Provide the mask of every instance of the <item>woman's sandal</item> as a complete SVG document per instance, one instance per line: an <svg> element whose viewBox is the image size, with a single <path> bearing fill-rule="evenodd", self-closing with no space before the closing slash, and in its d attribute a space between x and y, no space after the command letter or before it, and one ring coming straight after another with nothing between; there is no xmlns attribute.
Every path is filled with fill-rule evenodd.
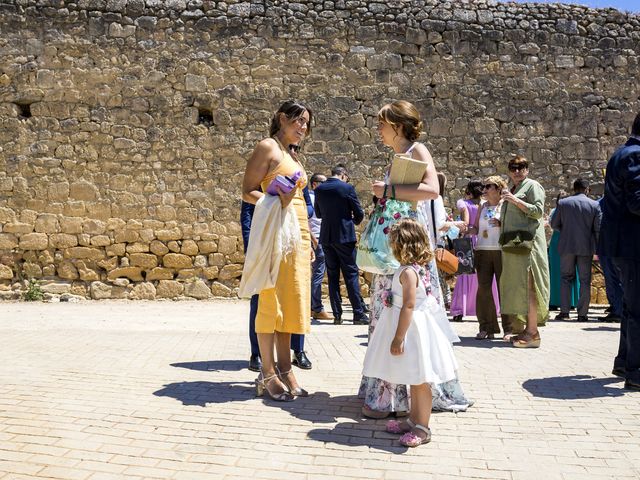
<svg viewBox="0 0 640 480"><path fill-rule="evenodd" d="M386 423L385 430L387 433L396 434L403 434L409 432L416 425L410 420L412 419L407 419L404 423L396 420L390 420Z"/></svg>
<svg viewBox="0 0 640 480"><path fill-rule="evenodd" d="M415 447L431 442L431 431L429 428L419 424L416 424L411 431L408 432L401 436L399 440L400 444L406 447ZM425 437L423 437L413 431L414 430L420 430L425 433Z"/></svg>
<svg viewBox="0 0 640 480"><path fill-rule="evenodd" d="M538 331L533 335L527 332L522 333L512 339L512 343L513 347L520 348L540 348L541 339Z"/></svg>
<svg viewBox="0 0 640 480"><path fill-rule="evenodd" d="M489 334L485 331L480 331L475 337L476 340L483 340L487 338Z"/></svg>
<svg viewBox="0 0 640 480"><path fill-rule="evenodd" d="M309 393L304 389L300 387L292 388L292 385L287 378L287 375L293 371L290 369L286 372L281 372L276 368L277 376L284 384L288 389L291 395L295 396L304 397L308 397Z"/></svg>
<svg viewBox="0 0 640 480"><path fill-rule="evenodd" d="M294 396L290 392L286 391L276 394L272 394L268 387L269 382L279 377L275 374L268 377L264 378L262 372L259 377L255 381L255 389L257 397L262 397L266 393L267 396L273 400L277 401L286 402L294 400Z"/></svg>

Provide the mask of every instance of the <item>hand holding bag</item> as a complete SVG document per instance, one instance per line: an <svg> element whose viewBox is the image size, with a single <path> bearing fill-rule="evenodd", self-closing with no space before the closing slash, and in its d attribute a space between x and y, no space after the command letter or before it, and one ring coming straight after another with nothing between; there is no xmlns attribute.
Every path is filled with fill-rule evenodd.
<svg viewBox="0 0 640 480"><path fill-rule="evenodd" d="M453 249L458 260L458 265L457 274L470 274L475 273L474 256L472 240L470 237L463 237L461 238L457 238L452 241Z"/></svg>

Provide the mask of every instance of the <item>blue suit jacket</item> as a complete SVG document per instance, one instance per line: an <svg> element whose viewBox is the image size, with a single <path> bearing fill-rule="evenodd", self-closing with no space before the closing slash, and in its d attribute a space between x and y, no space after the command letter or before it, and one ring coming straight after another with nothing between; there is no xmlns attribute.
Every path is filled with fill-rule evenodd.
<svg viewBox="0 0 640 480"><path fill-rule="evenodd" d="M599 203L583 194L576 194L559 200L550 223L552 228L561 232L558 244L558 253L563 254L570 254L582 256L590 256L595 254L601 222L601 212Z"/></svg>
<svg viewBox="0 0 640 480"><path fill-rule="evenodd" d="M323 244L338 243L348 243L356 241L355 226L363 220L364 213L353 186L336 178L330 178L315 188L315 201L314 208L317 217L322 219L319 242Z"/></svg>
<svg viewBox="0 0 640 480"><path fill-rule="evenodd" d="M631 137L625 145L614 153L607 164L605 182L605 194L601 205L603 214L598 249L598 253L605 256L635 259L636 261L640 260L640 140Z"/></svg>

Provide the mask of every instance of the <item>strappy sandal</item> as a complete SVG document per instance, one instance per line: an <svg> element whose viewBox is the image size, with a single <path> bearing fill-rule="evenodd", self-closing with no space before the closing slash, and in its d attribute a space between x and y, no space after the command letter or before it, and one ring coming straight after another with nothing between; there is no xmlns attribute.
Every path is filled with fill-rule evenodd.
<svg viewBox="0 0 640 480"><path fill-rule="evenodd" d="M386 423L385 430L387 433L396 434L402 434L412 431L410 430L416 426L411 420L412 419L407 419L404 423L396 420L390 420Z"/></svg>
<svg viewBox="0 0 640 480"><path fill-rule="evenodd" d="M540 348L541 339L538 331L533 335L527 332L523 332L512 340L513 347L520 348Z"/></svg>
<svg viewBox="0 0 640 480"><path fill-rule="evenodd" d="M413 430L406 433L400 437L399 441L401 445L412 448L431 442L431 431L429 428L419 424L416 424L413 429ZM425 433L426 436L424 438L417 434L412 431L416 429L420 430Z"/></svg>
<svg viewBox="0 0 640 480"><path fill-rule="evenodd" d="M294 400L294 396L290 392L286 391L276 394L271 393L268 387L269 382L279 377L275 374L274 374L265 378L261 372L259 377L255 381L255 391L257 397L262 397L265 393L271 399L275 401L286 402Z"/></svg>
<svg viewBox="0 0 640 480"><path fill-rule="evenodd" d="M485 331L480 331L475 337L476 340L482 340L487 339L489 334Z"/></svg>
<svg viewBox="0 0 640 480"><path fill-rule="evenodd" d="M291 395L295 396L304 397L308 397L309 393L304 389L300 387L293 388L291 382L287 379L287 375L293 371L290 369L286 372L280 372L276 366L276 372L278 377L284 384L288 389Z"/></svg>

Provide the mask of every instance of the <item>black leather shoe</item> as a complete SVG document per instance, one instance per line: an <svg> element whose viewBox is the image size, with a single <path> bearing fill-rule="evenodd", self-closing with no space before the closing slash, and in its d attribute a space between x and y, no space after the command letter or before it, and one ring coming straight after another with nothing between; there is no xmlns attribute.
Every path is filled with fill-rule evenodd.
<svg viewBox="0 0 640 480"><path fill-rule="evenodd" d="M614 367L611 373L616 376L618 377L625 378L626 376L626 369L623 367Z"/></svg>
<svg viewBox="0 0 640 480"><path fill-rule="evenodd" d="M248 368L249 370L257 372L260 372L262 367L262 361L260 355L251 355Z"/></svg>
<svg viewBox="0 0 640 480"><path fill-rule="evenodd" d="M566 321L570 320L570 317L568 313L560 313L556 315L554 319L556 321Z"/></svg>
<svg viewBox="0 0 640 480"><path fill-rule="evenodd" d="M367 305L363 305L363 313L365 314L369 314L370 312L370 310L368 306Z"/></svg>
<svg viewBox="0 0 640 480"><path fill-rule="evenodd" d="M600 319L603 322L615 323L619 323L621 322L621 318L619 316L614 313L609 313L608 315Z"/></svg>
<svg viewBox="0 0 640 480"><path fill-rule="evenodd" d="M625 389L629 390L640 391L640 383L630 380L626 380L624 386Z"/></svg>
<svg viewBox="0 0 640 480"><path fill-rule="evenodd" d="M340 314L334 314L334 325L342 325L342 319Z"/></svg>
<svg viewBox="0 0 640 480"><path fill-rule="evenodd" d="M589 317L585 315L581 316L578 316L577 318L577 322L587 322L589 321Z"/></svg>
<svg viewBox="0 0 640 480"><path fill-rule="evenodd" d="M353 323L355 325L368 325L370 322L369 318L366 314L362 314L357 317L354 316Z"/></svg>
<svg viewBox="0 0 640 480"><path fill-rule="evenodd" d="M312 368L312 362L308 358L305 352L301 351L302 352L294 352L292 361L292 365L294 365L302 369L308 370Z"/></svg>

